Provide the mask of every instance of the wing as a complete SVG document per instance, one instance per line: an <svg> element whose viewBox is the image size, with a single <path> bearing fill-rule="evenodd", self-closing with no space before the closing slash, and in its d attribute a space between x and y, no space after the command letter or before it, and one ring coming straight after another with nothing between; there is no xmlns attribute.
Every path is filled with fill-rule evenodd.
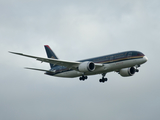
<svg viewBox="0 0 160 120"><path fill-rule="evenodd" d="M34 56L28 55L22 53L12 52L9 51L9 53L10 53L23 56L33 58L39 61L49 63L56 65L63 66L68 67L66 68L77 70L77 68L81 63L82 62L69 61L56 59L50 58L46 58ZM95 66L98 67L102 67L103 65L104 64L96 63L95 62Z"/></svg>

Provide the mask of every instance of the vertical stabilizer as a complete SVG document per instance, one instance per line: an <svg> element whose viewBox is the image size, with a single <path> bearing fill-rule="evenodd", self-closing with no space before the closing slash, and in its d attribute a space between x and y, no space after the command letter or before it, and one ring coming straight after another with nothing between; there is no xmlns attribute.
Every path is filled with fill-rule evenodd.
<svg viewBox="0 0 160 120"><path fill-rule="evenodd" d="M48 45L44 45L48 58L58 59L54 52L52 50ZM54 65L55 64L50 64L51 69Z"/></svg>

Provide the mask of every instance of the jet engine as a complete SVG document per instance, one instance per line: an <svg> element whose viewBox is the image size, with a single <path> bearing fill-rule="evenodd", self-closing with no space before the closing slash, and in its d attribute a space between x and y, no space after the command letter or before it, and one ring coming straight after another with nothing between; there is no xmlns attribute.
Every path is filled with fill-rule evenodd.
<svg viewBox="0 0 160 120"><path fill-rule="evenodd" d="M82 62L78 67L78 70L81 72L91 72L95 70L95 64L93 62L87 61L86 62Z"/></svg>
<svg viewBox="0 0 160 120"><path fill-rule="evenodd" d="M134 67L130 67L132 68L125 68L120 70L119 74L124 77L131 76L133 76L135 74L136 70Z"/></svg>

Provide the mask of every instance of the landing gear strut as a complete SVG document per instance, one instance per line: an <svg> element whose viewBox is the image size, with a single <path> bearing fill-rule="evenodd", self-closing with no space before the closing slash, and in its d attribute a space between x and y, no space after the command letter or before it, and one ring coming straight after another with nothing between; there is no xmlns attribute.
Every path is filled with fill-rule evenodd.
<svg viewBox="0 0 160 120"><path fill-rule="evenodd" d="M99 82L103 82L103 83L109 79L105 78L104 78L106 74L107 73L103 73L102 75L102 79L99 80Z"/></svg>
<svg viewBox="0 0 160 120"><path fill-rule="evenodd" d="M138 70L137 68L140 67L140 65L136 65L136 70L135 72L139 72L139 68Z"/></svg>
<svg viewBox="0 0 160 120"><path fill-rule="evenodd" d="M81 80L83 81L89 77L83 75L83 76L78 79Z"/></svg>

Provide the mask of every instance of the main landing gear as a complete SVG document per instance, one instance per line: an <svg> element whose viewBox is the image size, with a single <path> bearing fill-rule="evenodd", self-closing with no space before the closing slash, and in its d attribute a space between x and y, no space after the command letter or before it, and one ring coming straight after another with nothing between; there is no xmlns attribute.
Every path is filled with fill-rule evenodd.
<svg viewBox="0 0 160 120"><path fill-rule="evenodd" d="M99 80L99 82L103 82L103 83L107 81L109 79L105 78L103 78Z"/></svg>
<svg viewBox="0 0 160 120"><path fill-rule="evenodd" d="M83 81L89 77L83 75L83 76L78 79L81 80Z"/></svg>
<svg viewBox="0 0 160 120"><path fill-rule="evenodd" d="M105 78L104 78L106 74L107 73L103 73L102 75L102 79L101 79L98 81L104 83L105 82L109 79Z"/></svg>
<svg viewBox="0 0 160 120"><path fill-rule="evenodd" d="M101 79L98 81L103 83L107 81L109 79L105 78L104 78L106 74L107 73L103 73L102 75L102 79ZM83 81L89 77L82 75L84 76L78 77L80 78L78 79Z"/></svg>

